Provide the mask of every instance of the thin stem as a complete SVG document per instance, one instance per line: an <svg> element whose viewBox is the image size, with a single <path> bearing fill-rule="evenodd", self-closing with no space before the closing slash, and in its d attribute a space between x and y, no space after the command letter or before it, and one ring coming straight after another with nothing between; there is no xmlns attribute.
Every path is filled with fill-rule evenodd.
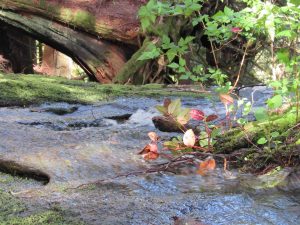
<svg viewBox="0 0 300 225"><path fill-rule="evenodd" d="M233 86L230 90L229 93L232 93L233 91L236 87L239 81L242 69L244 65L245 59L247 52L248 49L250 45L250 41L248 41L246 45L246 46L242 59L238 73L236 80Z"/></svg>

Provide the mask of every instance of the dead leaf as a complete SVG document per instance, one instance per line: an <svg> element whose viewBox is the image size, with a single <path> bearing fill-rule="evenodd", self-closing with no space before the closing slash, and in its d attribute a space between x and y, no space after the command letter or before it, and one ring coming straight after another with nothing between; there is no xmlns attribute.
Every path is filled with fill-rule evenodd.
<svg viewBox="0 0 300 225"><path fill-rule="evenodd" d="M200 162L197 173L201 175L202 176L208 175L206 174L209 172L215 170L216 166L216 163L214 159L210 157L208 157L208 158L201 162Z"/></svg>
<svg viewBox="0 0 300 225"><path fill-rule="evenodd" d="M156 142L161 138L154 132L149 132L148 135L151 140L151 141Z"/></svg>
<svg viewBox="0 0 300 225"><path fill-rule="evenodd" d="M158 64L161 66L166 66L166 61L165 63L164 55L161 55L159 59L158 60Z"/></svg>
<svg viewBox="0 0 300 225"><path fill-rule="evenodd" d="M146 154L150 152L150 147L151 149L150 144L147 144L141 151L136 154Z"/></svg>
<svg viewBox="0 0 300 225"><path fill-rule="evenodd" d="M196 139L195 135L192 129L190 129L186 131L183 137L183 142L186 146L191 147L193 147L195 145Z"/></svg>
<svg viewBox="0 0 300 225"><path fill-rule="evenodd" d="M158 158L159 156L157 143L152 143L148 144L143 148L144 149L137 154L141 154L144 159L147 160L154 160Z"/></svg>
<svg viewBox="0 0 300 225"><path fill-rule="evenodd" d="M155 160L159 157L159 153L155 152L151 152L151 151L148 153L143 155L143 158L146 160Z"/></svg>
<svg viewBox="0 0 300 225"><path fill-rule="evenodd" d="M163 106L167 109L171 102L171 99L167 98L165 98L163 104Z"/></svg>
<svg viewBox="0 0 300 225"><path fill-rule="evenodd" d="M205 122L210 122L218 118L218 116L214 114L212 114L210 115L205 118Z"/></svg>
<svg viewBox="0 0 300 225"><path fill-rule="evenodd" d="M156 153L158 152L158 148L156 143L149 143L151 144L147 144L138 154L145 154L151 152L156 152Z"/></svg>
<svg viewBox="0 0 300 225"><path fill-rule="evenodd" d="M205 224L198 220L191 218L180 218L176 216L172 217L172 218L174 221L174 225L205 225Z"/></svg>
<svg viewBox="0 0 300 225"><path fill-rule="evenodd" d="M234 100L230 95L226 94L221 94L219 95L221 102L225 105L229 105L234 103Z"/></svg>

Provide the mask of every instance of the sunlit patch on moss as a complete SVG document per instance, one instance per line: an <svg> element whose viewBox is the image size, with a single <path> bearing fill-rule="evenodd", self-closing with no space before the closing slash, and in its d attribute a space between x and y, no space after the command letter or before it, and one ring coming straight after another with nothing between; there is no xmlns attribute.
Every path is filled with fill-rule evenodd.
<svg viewBox="0 0 300 225"><path fill-rule="evenodd" d="M20 106L34 104L39 104L45 102L62 102L75 103L90 104L116 97L125 96L141 96L160 97L173 95L174 96L190 96L199 97L199 94L195 94L187 92L182 92L178 93L162 88L162 85L149 85L141 86L119 85L103 85L96 83L73 80L68 80L64 78L56 77L48 77L36 75L16 75L10 74L6 75L0 74L0 90L1 94L0 99L0 106L7 106L18 105Z"/></svg>

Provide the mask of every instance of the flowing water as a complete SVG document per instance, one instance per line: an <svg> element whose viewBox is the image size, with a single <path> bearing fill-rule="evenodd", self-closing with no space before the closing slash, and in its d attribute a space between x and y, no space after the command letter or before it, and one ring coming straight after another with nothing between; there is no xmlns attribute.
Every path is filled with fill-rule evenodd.
<svg viewBox="0 0 300 225"><path fill-rule="evenodd" d="M15 194L28 203L28 211L33 212L42 208L60 207L65 211L67 216L92 224L174 224L174 217L178 225L180 219L184 220L182 224L300 224L300 182L297 175L291 174L289 169L283 170L278 177L259 179L253 176L232 171L232 176L224 176L220 165L216 172L211 175L204 177L190 173L176 175L165 173L140 175L108 179L118 175L147 169L162 161L147 163L136 153L149 142L147 135L148 131L155 131L151 118L157 113L153 106L161 103L163 99L141 98L120 98L110 102L105 102L94 105L70 105L65 103L47 104L26 108L0 108L0 168L4 173L0 173L0 189ZM215 108L220 115L225 111L221 103L213 105L203 99L184 98L183 103L188 107L197 108L211 114ZM281 188L264 189L266 183L289 176L294 176L291 182L286 181ZM91 185L73 189L79 185L103 179L107 181ZM8 176L7 172L29 177L25 179ZM165 139L177 134L158 132ZM9 165L14 165L15 170L9 170Z"/></svg>

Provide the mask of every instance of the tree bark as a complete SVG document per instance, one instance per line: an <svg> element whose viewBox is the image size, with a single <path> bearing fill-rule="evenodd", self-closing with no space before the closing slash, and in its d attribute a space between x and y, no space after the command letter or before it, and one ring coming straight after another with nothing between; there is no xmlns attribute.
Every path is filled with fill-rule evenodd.
<svg viewBox="0 0 300 225"><path fill-rule="evenodd" d="M89 1L67 1L50 0L44 1L34 0L30 1L20 0L15 1L5 0L0 0L1 11L0 12L0 21L13 27L21 30L30 36L56 49L69 56L82 67L89 76L96 79L102 83L111 83L137 48L138 41L139 23L137 16L137 12L139 8L145 1L141 0L119 0L109 1L105 0Z"/></svg>
<svg viewBox="0 0 300 225"><path fill-rule="evenodd" d="M0 30L1 34L0 39L0 53L3 57L9 61L9 69L15 73L23 73L28 74L33 73L33 64L35 55L34 54L35 41L31 38L23 33L11 27L4 26L0 22Z"/></svg>

